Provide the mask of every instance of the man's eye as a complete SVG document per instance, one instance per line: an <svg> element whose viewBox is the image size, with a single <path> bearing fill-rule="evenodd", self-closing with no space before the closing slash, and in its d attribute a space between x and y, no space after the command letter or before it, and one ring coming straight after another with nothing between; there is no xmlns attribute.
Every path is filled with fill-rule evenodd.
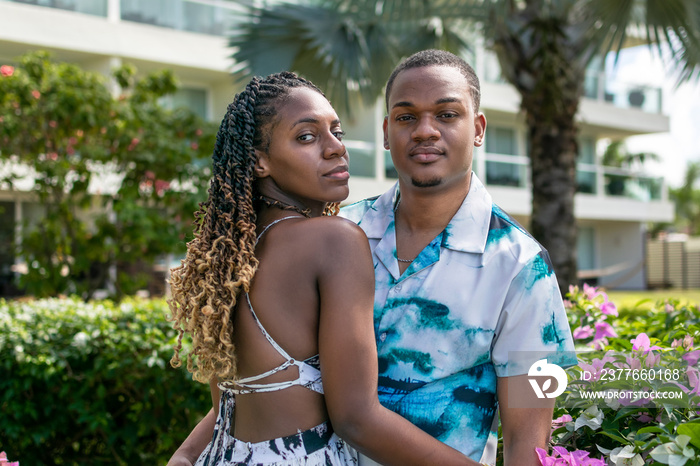
<svg viewBox="0 0 700 466"><path fill-rule="evenodd" d="M396 121L408 121L414 118L410 115L401 115L396 118Z"/></svg>
<svg viewBox="0 0 700 466"><path fill-rule="evenodd" d="M333 134L338 140L342 141L346 133L343 131L334 131Z"/></svg>
<svg viewBox="0 0 700 466"><path fill-rule="evenodd" d="M439 116L442 118L453 118L457 116L456 114L452 113L444 113Z"/></svg>

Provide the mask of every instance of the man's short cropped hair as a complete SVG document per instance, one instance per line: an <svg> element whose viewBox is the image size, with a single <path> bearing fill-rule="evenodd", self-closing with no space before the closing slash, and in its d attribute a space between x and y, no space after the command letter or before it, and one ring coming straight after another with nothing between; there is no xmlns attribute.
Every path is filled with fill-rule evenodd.
<svg viewBox="0 0 700 466"><path fill-rule="evenodd" d="M398 64L387 81L385 94L387 113L389 110L389 98L395 79L400 72L410 69L432 66L447 66L457 68L463 75L469 84L475 113L478 112L480 104L480 87L479 80L473 68L463 59L449 52L436 49L428 49L413 54Z"/></svg>

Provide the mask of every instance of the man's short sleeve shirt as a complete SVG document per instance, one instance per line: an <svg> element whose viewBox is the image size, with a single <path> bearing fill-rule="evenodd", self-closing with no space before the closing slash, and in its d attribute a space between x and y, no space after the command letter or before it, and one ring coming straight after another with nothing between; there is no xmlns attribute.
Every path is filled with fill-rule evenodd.
<svg viewBox="0 0 700 466"><path fill-rule="evenodd" d="M513 352L559 353L574 351L573 342L563 303L547 252L519 225L492 202L491 197L476 176L472 175L470 190L461 207L444 230L418 256L401 275L397 259L394 214L399 195L398 185L379 197L362 201L341 209L341 215L357 223L367 234L372 251L376 282L374 320L379 362L379 399L383 405L405 417L435 437L479 461L490 436L496 410L497 377L526 374L532 361L516 361L508 355Z"/></svg>

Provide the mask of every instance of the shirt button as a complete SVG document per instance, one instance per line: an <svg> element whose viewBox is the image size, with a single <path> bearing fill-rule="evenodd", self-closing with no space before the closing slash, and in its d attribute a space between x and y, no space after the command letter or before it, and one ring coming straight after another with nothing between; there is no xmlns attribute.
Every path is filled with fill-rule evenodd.
<svg viewBox="0 0 700 466"><path fill-rule="evenodd" d="M384 342L385 341L387 337L387 333L386 332L382 332L379 337L380 341Z"/></svg>
<svg viewBox="0 0 700 466"><path fill-rule="evenodd" d="M397 285L395 288L396 291L401 291L402 287L402 285Z"/></svg>

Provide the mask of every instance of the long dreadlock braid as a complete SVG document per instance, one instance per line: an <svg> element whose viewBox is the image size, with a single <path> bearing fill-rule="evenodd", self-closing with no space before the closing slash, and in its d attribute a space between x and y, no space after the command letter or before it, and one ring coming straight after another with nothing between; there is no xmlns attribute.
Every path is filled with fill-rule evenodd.
<svg viewBox="0 0 700 466"><path fill-rule="evenodd" d="M182 264L171 271L172 297L169 301L172 322L179 335L171 365L178 368L181 364L182 339L187 332L192 338L192 347L187 356L187 368L196 380L207 382L215 376L222 380L234 380L236 373L236 360L233 340L233 314L241 292L247 292L258 265L254 252L256 237L256 218L254 184L255 148L267 151L270 143L270 127L279 106L293 87L308 87L322 93L314 84L290 72L282 72L262 79L255 77L228 107L219 129L212 158L213 170L208 197L195 214L195 233ZM339 204L331 204L326 209L325 215L337 214Z"/></svg>

